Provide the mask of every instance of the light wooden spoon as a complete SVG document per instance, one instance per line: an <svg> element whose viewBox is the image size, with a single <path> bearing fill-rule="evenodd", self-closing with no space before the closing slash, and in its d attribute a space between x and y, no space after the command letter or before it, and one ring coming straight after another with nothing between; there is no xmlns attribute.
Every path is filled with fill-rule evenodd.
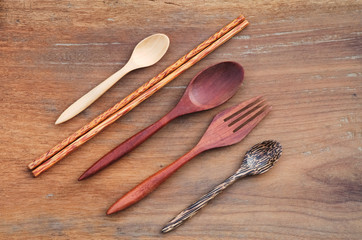
<svg viewBox="0 0 362 240"><path fill-rule="evenodd" d="M131 71L141 68L150 66L154 64L160 60L166 52L169 46L169 39L166 35L162 34L154 34L140 41L134 49L132 54L129 60L124 67L109 77L86 94L75 102L64 111L56 121L55 124L59 124L64 122L72 118L84 110L96 100L110 88L125 75Z"/></svg>

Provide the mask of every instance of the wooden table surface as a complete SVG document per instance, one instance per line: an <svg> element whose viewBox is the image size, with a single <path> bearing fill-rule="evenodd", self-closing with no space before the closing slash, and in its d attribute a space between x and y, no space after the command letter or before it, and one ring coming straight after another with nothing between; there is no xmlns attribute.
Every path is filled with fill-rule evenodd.
<svg viewBox="0 0 362 240"><path fill-rule="evenodd" d="M278 239L362 239L362 133L361 129L362 89L362 1L289 1L285 0L261 1L108 1L3 0L0 4L0 81L1 103L0 128L1 132L0 232L0 239ZM240 14L244 14L251 24L247 28L173 81L38 178L33 178L26 165L146 82ZM87 167L121 142L160 118L175 105L192 77L201 70L215 63L230 60L239 62L245 69L244 83L236 95L224 105L212 110L182 117L173 121L134 151L98 175L82 182L76 180ZM105 212L112 203L144 179L181 156L194 146L215 114L228 107L257 95L263 95L274 108L267 118L239 144L203 153L187 164L144 200L117 214L106 216ZM284 147L283 155L273 169L264 175L243 179L227 189L194 217L170 234L160 234L161 227L182 210L236 170L239 166L243 155L253 145L267 139L277 139ZM154 66L130 73L83 113L66 123L57 126L53 123L66 107L124 65L138 41L154 33L166 33L171 41L170 48L162 60Z"/></svg>

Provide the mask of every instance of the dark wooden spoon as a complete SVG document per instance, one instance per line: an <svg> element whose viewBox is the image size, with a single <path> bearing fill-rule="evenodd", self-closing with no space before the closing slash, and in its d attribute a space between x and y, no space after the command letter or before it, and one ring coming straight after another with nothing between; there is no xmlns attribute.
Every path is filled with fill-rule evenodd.
<svg viewBox="0 0 362 240"><path fill-rule="evenodd" d="M235 173L202 197L196 202L192 204L180 213L165 226L162 230L163 233L166 233L174 229L179 226L185 221L193 216L212 199L237 180L246 176L263 174L272 168L274 164L279 158L282 152L282 147L279 142L271 140L254 145L245 155L241 166Z"/></svg>
<svg viewBox="0 0 362 240"><path fill-rule="evenodd" d="M158 121L143 130L125 141L112 150L96 162L85 172L80 176L79 181L88 178L117 160L138 146L164 126L169 122L177 117L187 114L210 109L219 106L231 98L237 91L243 80L244 72L242 66L235 62L221 62L206 69L197 74L191 81L182 97L176 106L168 113Z"/></svg>

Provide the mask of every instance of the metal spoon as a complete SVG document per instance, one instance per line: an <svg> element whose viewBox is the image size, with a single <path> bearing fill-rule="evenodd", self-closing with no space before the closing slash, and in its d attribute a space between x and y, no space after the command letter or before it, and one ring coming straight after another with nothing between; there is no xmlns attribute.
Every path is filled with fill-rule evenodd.
<svg viewBox="0 0 362 240"><path fill-rule="evenodd" d="M140 41L134 49L132 54L129 60L124 67L109 77L86 94L75 102L64 111L56 121L55 124L59 124L64 122L72 118L84 110L102 95L118 81L125 75L131 71L141 68L150 66L154 64L160 60L166 52L169 46L169 39L166 35L162 34L154 34Z"/></svg>
<svg viewBox="0 0 362 240"><path fill-rule="evenodd" d="M196 202L192 204L181 212L173 219L162 229L162 233L166 233L174 229L179 226L185 221L190 218L194 215L211 200L215 197L225 189L237 180L244 177L249 176L262 174L266 172L273 167L274 164L278 159L281 155L282 151L282 147L278 141L268 140L255 145L245 154L241 167L235 173L202 197Z"/></svg>

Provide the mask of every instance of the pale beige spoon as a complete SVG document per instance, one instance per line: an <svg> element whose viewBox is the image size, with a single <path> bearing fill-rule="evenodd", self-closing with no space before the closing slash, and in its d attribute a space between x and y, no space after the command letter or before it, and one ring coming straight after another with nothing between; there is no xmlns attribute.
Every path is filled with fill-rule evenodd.
<svg viewBox="0 0 362 240"><path fill-rule="evenodd" d="M64 122L72 118L84 110L96 100L110 88L125 75L131 71L141 68L150 66L154 64L160 60L166 52L168 48L169 44L169 39L166 35L162 34L154 34L140 41L134 49L132 55L129 60L125 65L125 66L98 85L90 91L67 108L60 116L56 121L55 124L59 124Z"/></svg>

